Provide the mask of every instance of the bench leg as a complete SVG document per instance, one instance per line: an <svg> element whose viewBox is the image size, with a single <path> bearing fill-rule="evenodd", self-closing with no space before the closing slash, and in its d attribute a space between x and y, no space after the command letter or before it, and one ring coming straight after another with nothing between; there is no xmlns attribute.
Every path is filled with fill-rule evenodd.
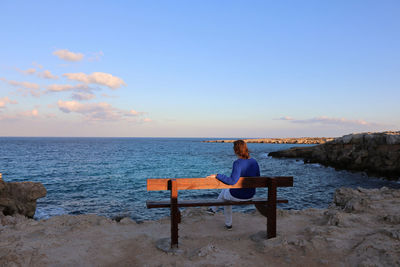
<svg viewBox="0 0 400 267"><path fill-rule="evenodd" d="M260 212L259 213L265 217L267 217L268 213L268 205L262 204L255 204L256 209Z"/></svg>
<svg viewBox="0 0 400 267"><path fill-rule="evenodd" d="M272 178L271 183L271 184L268 189L268 197L267 218L267 239L276 237L276 208L277 192L276 181Z"/></svg>
<svg viewBox="0 0 400 267"><path fill-rule="evenodd" d="M177 187L177 182L174 178L171 181L171 231L171 248L178 248L178 224L180 221L180 213L178 208L177 205L178 192Z"/></svg>
<svg viewBox="0 0 400 267"><path fill-rule="evenodd" d="M179 208L177 209L178 215L178 224L181 223L182 217L181 213Z"/></svg>

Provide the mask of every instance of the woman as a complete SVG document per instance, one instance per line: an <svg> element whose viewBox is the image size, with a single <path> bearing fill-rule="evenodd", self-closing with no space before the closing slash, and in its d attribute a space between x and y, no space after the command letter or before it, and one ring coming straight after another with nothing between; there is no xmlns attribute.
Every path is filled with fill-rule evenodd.
<svg viewBox="0 0 400 267"><path fill-rule="evenodd" d="M256 160L250 157L248 149L246 143L242 140L238 140L233 143L234 145L233 149L238 159L234 161L231 176L226 176L222 174L216 174L208 176L210 177L214 177L226 184L233 185L237 183L240 177L251 177L260 176L259 166ZM242 189L222 189L218 199L229 201L243 201L250 200L254 196L255 192L255 188L244 188ZM224 206L225 222L225 228L229 230L232 229L232 206ZM212 206L207 212L214 214L218 208Z"/></svg>

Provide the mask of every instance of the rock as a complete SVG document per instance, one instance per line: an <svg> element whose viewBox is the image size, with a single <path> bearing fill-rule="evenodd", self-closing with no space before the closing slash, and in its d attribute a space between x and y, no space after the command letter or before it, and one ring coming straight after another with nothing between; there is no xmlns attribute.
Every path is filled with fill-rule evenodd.
<svg viewBox="0 0 400 267"><path fill-rule="evenodd" d="M305 163L319 163L327 166L331 166L336 168L357 171L366 171L368 174L382 176L387 178L396 179L400 179L400 131L396 132L364 133L346 135L323 144L307 147L297 147L285 150L269 153L269 156L275 157L298 158L303 158Z"/></svg>
<svg viewBox="0 0 400 267"><path fill-rule="evenodd" d="M182 255L184 252L184 250L177 248L171 248L171 245L170 238L162 238L156 241L156 247L160 250L170 255ZM182 243L181 246L183 247Z"/></svg>
<svg viewBox="0 0 400 267"><path fill-rule="evenodd" d="M46 196L47 191L41 183L35 182L11 182L7 183L3 181L0 174L0 212L5 215L9 215L20 214L28 217L33 219L36 209L36 199Z"/></svg>
<svg viewBox="0 0 400 267"><path fill-rule="evenodd" d="M16 225L16 224L24 222L26 219L27 221L26 217L19 214L17 214L13 216L6 215L8 216L1 216L0 219L0 224L4 226L7 225Z"/></svg>
<svg viewBox="0 0 400 267"><path fill-rule="evenodd" d="M171 249L169 233L170 220L148 221L140 225L130 222L130 218L124 218L118 223L110 219L92 214L84 215L66 215L54 216L49 219L36 221L21 215L5 216L0 213L0 252L0 266L183 266L239 266L243 265L268 266L400 266L400 218L399 214L400 198L400 189L383 188L379 189L351 189L341 188L336 191L334 200L328 209L278 210L278 230L276 238L266 239L265 218L257 213L234 213L235 231L222 231L223 213L212 216L205 215L204 208L194 208L194 212L184 218L180 226L179 249ZM360 209L353 203L360 203Z"/></svg>
<svg viewBox="0 0 400 267"><path fill-rule="evenodd" d="M263 143L282 144L322 144L334 140L334 138L328 137L302 137L300 138L270 138L248 139L242 139L247 143ZM236 140L207 140L202 142L209 143L232 143Z"/></svg>
<svg viewBox="0 0 400 267"><path fill-rule="evenodd" d="M124 217L126 218L121 219L119 223L123 225L136 224L136 222L130 218L128 217Z"/></svg>

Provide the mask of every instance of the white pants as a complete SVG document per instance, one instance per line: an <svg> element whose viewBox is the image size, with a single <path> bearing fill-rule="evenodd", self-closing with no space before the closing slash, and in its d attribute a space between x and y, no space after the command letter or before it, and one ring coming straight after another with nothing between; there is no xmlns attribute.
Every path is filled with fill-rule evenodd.
<svg viewBox="0 0 400 267"><path fill-rule="evenodd" d="M231 195L229 189L222 189L222 190L218 197L218 200L231 201L247 201L252 199L238 199ZM232 225L232 206L224 206L225 224L225 225L230 226ZM215 212L217 209L217 207L214 206L210 208Z"/></svg>

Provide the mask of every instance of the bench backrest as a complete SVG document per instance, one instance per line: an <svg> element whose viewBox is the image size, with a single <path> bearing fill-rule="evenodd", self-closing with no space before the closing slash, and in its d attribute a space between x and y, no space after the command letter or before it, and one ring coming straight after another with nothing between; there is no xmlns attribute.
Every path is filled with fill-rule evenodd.
<svg viewBox="0 0 400 267"><path fill-rule="evenodd" d="M211 189L238 188L248 188L269 187L273 183L278 187L293 187L293 177L289 176L269 177L262 176L260 177L241 177L238 182L234 185L227 185L223 183L217 179L213 178L157 178L147 179L147 191L171 190L171 180L175 180L177 184L177 190Z"/></svg>

